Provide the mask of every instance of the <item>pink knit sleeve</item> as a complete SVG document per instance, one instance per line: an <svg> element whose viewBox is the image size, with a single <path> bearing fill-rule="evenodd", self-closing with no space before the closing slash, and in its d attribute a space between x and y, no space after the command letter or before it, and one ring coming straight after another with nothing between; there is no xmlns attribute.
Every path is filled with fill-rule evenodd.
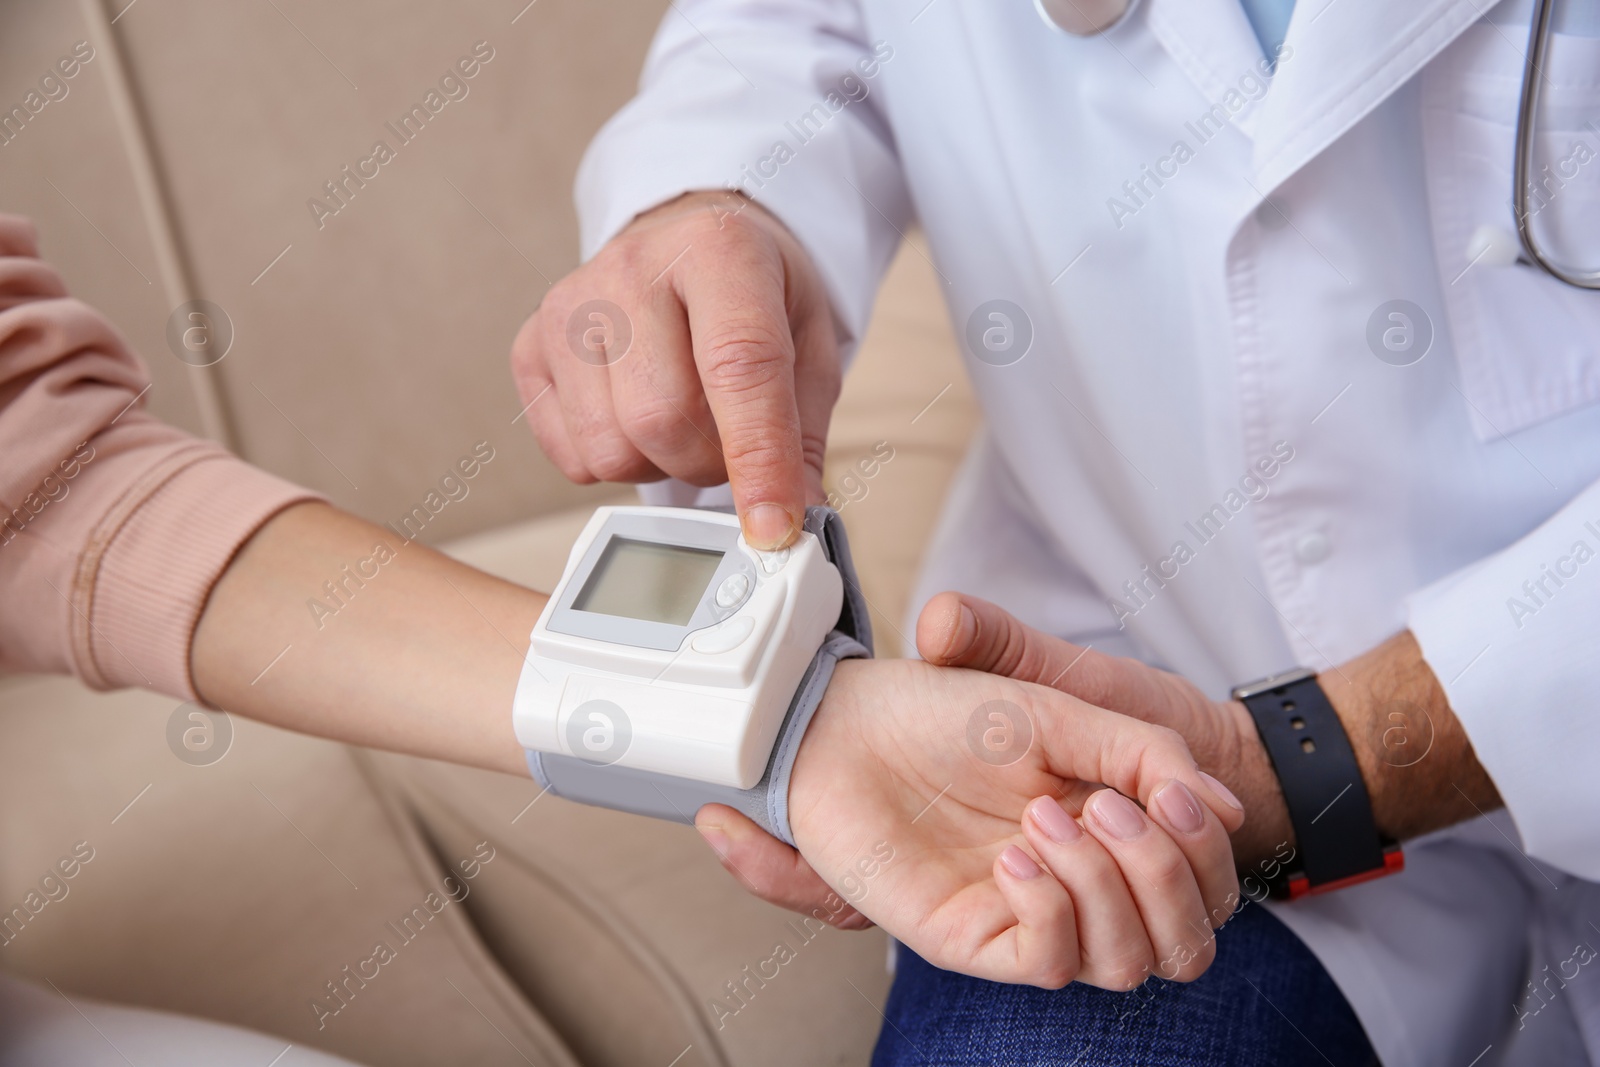
<svg viewBox="0 0 1600 1067"><path fill-rule="evenodd" d="M38 258L33 226L22 217L0 214L0 669L73 673L94 688L138 686L196 700L189 669L189 645L208 594L239 548L267 519L291 504L317 496L250 466L216 445L189 436L145 414L141 404L150 379L142 363L102 315L68 295L58 273Z"/></svg>

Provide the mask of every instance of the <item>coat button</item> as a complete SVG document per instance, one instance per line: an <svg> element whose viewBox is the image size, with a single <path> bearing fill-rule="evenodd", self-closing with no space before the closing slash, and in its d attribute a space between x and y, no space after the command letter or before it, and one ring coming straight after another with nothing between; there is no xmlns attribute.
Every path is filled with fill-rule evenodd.
<svg viewBox="0 0 1600 1067"><path fill-rule="evenodd" d="M1267 198L1256 208L1254 214L1257 225L1267 231L1279 231L1288 225L1288 213L1286 203L1280 199L1274 198Z"/></svg>
<svg viewBox="0 0 1600 1067"><path fill-rule="evenodd" d="M1524 261L1520 241L1515 234L1504 228L1491 224L1481 224L1471 236L1464 252L1471 264L1481 263L1489 267L1506 267Z"/></svg>
<svg viewBox="0 0 1600 1067"><path fill-rule="evenodd" d="M1313 565L1322 562L1329 556L1331 549L1329 539L1321 533L1309 533L1302 536L1295 542L1294 551L1296 557L1302 564Z"/></svg>

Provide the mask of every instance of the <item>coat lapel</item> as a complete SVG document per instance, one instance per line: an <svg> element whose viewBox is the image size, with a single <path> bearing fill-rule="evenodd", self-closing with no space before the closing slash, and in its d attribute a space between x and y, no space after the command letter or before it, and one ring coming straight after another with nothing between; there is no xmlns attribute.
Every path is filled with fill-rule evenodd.
<svg viewBox="0 0 1600 1067"><path fill-rule="evenodd" d="M1293 174L1393 93L1494 5L1482 0L1299 0L1288 29L1286 53L1281 58L1270 89L1259 105L1252 126L1256 183L1265 194Z"/></svg>
<svg viewBox="0 0 1600 1067"><path fill-rule="evenodd" d="M1493 0L1298 0L1287 32L1286 49L1264 97L1244 108L1235 118L1236 128L1253 139L1254 184L1265 194L1288 178L1388 97L1494 5ZM1148 0L1146 23L1152 34L1207 101L1215 104L1262 60L1261 49L1238 0Z"/></svg>
<svg viewBox="0 0 1600 1067"><path fill-rule="evenodd" d="M1237 89L1241 77L1250 72L1258 72L1263 56L1257 39L1238 0L1149 0L1146 21L1149 30L1209 104L1220 104L1225 93ZM1248 106L1236 115L1233 121L1248 134L1256 106Z"/></svg>

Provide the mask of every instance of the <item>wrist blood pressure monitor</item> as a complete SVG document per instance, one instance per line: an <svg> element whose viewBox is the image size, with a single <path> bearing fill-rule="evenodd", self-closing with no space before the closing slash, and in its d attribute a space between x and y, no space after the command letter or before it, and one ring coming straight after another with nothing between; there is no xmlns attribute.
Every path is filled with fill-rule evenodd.
<svg viewBox="0 0 1600 1067"><path fill-rule="evenodd" d="M575 800L685 822L706 802L728 803L792 844L786 811L789 776L800 741L839 659L871 655L870 628L838 514L824 507L809 508L804 530L793 544L777 552L758 552L745 544L736 515L720 510L636 506L599 508L571 550L565 571L536 625L514 700L513 722L535 778L549 791Z"/></svg>

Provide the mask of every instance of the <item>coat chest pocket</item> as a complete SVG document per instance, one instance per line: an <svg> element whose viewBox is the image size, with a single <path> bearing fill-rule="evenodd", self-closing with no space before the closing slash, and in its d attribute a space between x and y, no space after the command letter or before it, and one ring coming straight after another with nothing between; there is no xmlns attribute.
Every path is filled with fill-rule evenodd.
<svg viewBox="0 0 1600 1067"><path fill-rule="evenodd" d="M1485 442L1600 401L1600 293L1564 284L1533 265L1495 265L1474 259L1470 246L1478 229L1487 224L1514 236L1516 227L1512 196L1516 122L1527 30L1527 22L1504 27L1481 22L1462 34L1422 75L1422 131L1427 189L1444 306L1474 431ZM1535 191L1529 212L1546 255L1581 269L1600 269L1600 37L1555 33L1549 43L1534 160Z"/></svg>

